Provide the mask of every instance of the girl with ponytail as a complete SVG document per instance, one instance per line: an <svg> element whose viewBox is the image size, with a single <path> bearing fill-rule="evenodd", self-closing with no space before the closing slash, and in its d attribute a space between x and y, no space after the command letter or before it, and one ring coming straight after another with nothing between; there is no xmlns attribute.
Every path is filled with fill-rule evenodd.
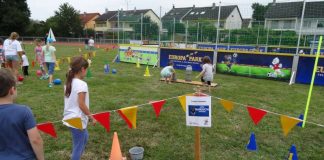
<svg viewBox="0 0 324 160"><path fill-rule="evenodd" d="M81 157L86 145L88 138L88 133L87 128L89 117L92 121L93 125L97 122L93 117L89 109L89 93L87 83L83 79L86 75L87 70L89 63L82 57L74 57L71 62L69 71L67 74L67 78L65 86L64 107L64 112L63 116L64 116L63 120L75 118L81 118L82 124L82 129L78 129L63 121L64 125L65 125L69 128L72 135L73 146L71 160L79 160Z"/></svg>

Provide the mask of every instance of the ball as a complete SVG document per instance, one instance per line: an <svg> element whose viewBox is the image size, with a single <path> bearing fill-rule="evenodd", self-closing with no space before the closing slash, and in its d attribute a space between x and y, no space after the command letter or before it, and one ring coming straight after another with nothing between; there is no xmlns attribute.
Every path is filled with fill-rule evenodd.
<svg viewBox="0 0 324 160"><path fill-rule="evenodd" d="M60 85L61 84L61 80L59 79L55 79L53 82L54 85Z"/></svg>
<svg viewBox="0 0 324 160"><path fill-rule="evenodd" d="M42 71L41 70L37 70L36 73L36 74L39 78L42 74Z"/></svg>
<svg viewBox="0 0 324 160"><path fill-rule="evenodd" d="M116 69L112 69L112 73L115 74L117 73L117 70Z"/></svg>
<svg viewBox="0 0 324 160"><path fill-rule="evenodd" d="M20 75L17 77L17 78L19 82L22 82L24 79L24 77Z"/></svg>

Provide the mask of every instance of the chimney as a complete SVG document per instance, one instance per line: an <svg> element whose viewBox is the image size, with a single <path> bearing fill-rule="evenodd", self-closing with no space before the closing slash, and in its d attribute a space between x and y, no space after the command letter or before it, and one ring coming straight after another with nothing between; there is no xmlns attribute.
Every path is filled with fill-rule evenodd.
<svg viewBox="0 0 324 160"><path fill-rule="evenodd" d="M276 0L273 0L273 1L272 5L275 6L276 4Z"/></svg>
<svg viewBox="0 0 324 160"><path fill-rule="evenodd" d="M108 8L105 8L105 13L108 13Z"/></svg>
<svg viewBox="0 0 324 160"><path fill-rule="evenodd" d="M212 7L215 8L216 4L214 3L213 2Z"/></svg>
<svg viewBox="0 0 324 160"><path fill-rule="evenodd" d="M173 8L174 10L175 6L173 3Z"/></svg>
<svg viewBox="0 0 324 160"><path fill-rule="evenodd" d="M195 7L195 5L193 5L193 10Z"/></svg>
<svg viewBox="0 0 324 160"><path fill-rule="evenodd" d="M137 10L136 7L134 7L134 14Z"/></svg>

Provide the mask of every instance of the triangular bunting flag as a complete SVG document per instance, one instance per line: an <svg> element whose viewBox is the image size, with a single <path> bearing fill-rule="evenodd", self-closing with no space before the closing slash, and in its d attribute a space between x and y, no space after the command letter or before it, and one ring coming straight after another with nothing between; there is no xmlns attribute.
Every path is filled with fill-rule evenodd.
<svg viewBox="0 0 324 160"><path fill-rule="evenodd" d="M99 113L92 116L95 118L105 129L106 127L106 131L109 132L110 130L110 112L105 112L103 113Z"/></svg>
<svg viewBox="0 0 324 160"><path fill-rule="evenodd" d="M118 137L117 132L114 132L113 140L112 145L110 156L109 160L123 160L122 154L120 146Z"/></svg>
<svg viewBox="0 0 324 160"><path fill-rule="evenodd" d="M258 124L267 113L266 111L259 109L249 106L247 106L247 107L249 114L255 125L259 125Z"/></svg>
<svg viewBox="0 0 324 160"><path fill-rule="evenodd" d="M283 130L284 135L287 136L291 129L295 127L297 123L301 122L301 120L284 115L281 115L280 117L281 121L281 125Z"/></svg>
<svg viewBox="0 0 324 160"><path fill-rule="evenodd" d="M232 101L228 101L228 100L221 99L220 102L227 112L231 112L233 109L234 104L233 103Z"/></svg>
<svg viewBox="0 0 324 160"><path fill-rule="evenodd" d="M163 105L165 104L166 100L159 100L161 101L157 101L151 102L152 106L154 109L156 116L156 118L158 118Z"/></svg>
<svg viewBox="0 0 324 160"><path fill-rule="evenodd" d="M50 135L55 138L57 138L57 133L56 135L55 129L53 123L49 122L45 123L39 124L37 124L37 129L45 133Z"/></svg>
<svg viewBox="0 0 324 160"><path fill-rule="evenodd" d="M65 122L72 126L73 127L74 127L78 129L83 129L82 124L81 118L77 117L78 118L74 118L65 120L63 121Z"/></svg>
<svg viewBox="0 0 324 160"><path fill-rule="evenodd" d="M136 122L137 108L139 107L135 106L130 107L124 108L118 110L118 112L123 119L124 119L127 124L129 128L135 128L136 130Z"/></svg>
<svg viewBox="0 0 324 160"><path fill-rule="evenodd" d="M194 94L190 93L192 94L181 95L183 96L178 96L178 99L184 112L186 112L186 96L191 96Z"/></svg>

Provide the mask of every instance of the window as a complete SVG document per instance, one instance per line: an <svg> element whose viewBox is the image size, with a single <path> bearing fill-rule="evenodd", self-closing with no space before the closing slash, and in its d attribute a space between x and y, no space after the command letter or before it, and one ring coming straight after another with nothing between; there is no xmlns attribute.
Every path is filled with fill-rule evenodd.
<svg viewBox="0 0 324 160"><path fill-rule="evenodd" d="M192 15L196 13L194 12L189 13Z"/></svg>
<svg viewBox="0 0 324 160"><path fill-rule="evenodd" d="M170 13L170 15L174 15L174 13Z"/></svg>
<svg viewBox="0 0 324 160"><path fill-rule="evenodd" d="M283 22L283 29L294 29L295 25L294 21L295 22L294 20L286 20L284 21Z"/></svg>
<svg viewBox="0 0 324 160"><path fill-rule="evenodd" d="M96 27L106 27L106 24L104 23L98 23L97 22Z"/></svg>
<svg viewBox="0 0 324 160"><path fill-rule="evenodd" d="M200 13L201 15L205 14L205 11L203 11Z"/></svg>
<svg viewBox="0 0 324 160"><path fill-rule="evenodd" d="M279 21L270 21L271 30L272 29L279 29Z"/></svg>
<svg viewBox="0 0 324 160"><path fill-rule="evenodd" d="M177 12L176 15L179 15L181 13Z"/></svg>
<svg viewBox="0 0 324 160"><path fill-rule="evenodd" d="M311 22L313 21L309 20L305 20L303 23L303 28L311 28Z"/></svg>
<svg viewBox="0 0 324 160"><path fill-rule="evenodd" d="M199 15L199 12L196 12L196 15Z"/></svg>

